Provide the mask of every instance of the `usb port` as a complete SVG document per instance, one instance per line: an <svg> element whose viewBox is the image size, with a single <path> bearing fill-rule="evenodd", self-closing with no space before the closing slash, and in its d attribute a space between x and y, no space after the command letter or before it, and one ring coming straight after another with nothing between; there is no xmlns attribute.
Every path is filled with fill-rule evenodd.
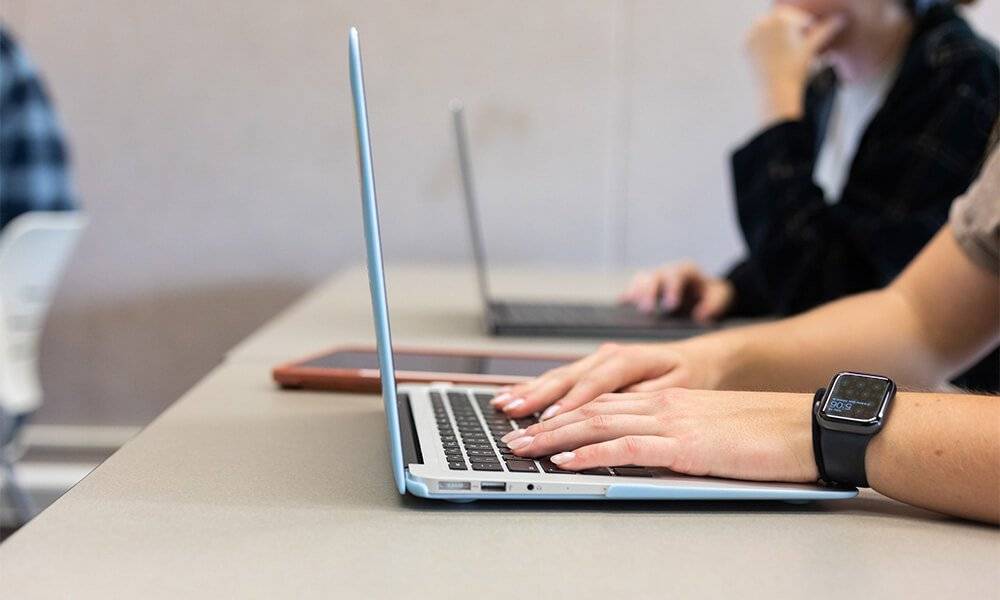
<svg viewBox="0 0 1000 600"><path fill-rule="evenodd" d="M481 482L481 490L485 492L502 492L506 491L507 484L502 482Z"/></svg>

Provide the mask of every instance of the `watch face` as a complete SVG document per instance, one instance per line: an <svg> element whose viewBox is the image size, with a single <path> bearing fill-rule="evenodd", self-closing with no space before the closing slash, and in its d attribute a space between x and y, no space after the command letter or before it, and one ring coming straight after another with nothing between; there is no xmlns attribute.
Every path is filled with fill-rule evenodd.
<svg viewBox="0 0 1000 600"><path fill-rule="evenodd" d="M822 411L823 415L829 418L860 422L873 422L877 420L891 390L892 385L890 380L879 377L854 374L841 374L835 380Z"/></svg>

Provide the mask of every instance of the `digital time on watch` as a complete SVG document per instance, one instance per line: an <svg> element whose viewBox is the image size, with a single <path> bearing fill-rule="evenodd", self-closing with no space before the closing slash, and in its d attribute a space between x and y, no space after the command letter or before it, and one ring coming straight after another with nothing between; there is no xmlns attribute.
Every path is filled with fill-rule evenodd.
<svg viewBox="0 0 1000 600"><path fill-rule="evenodd" d="M817 466L822 480L835 484L868 487L865 460L867 446L873 437L882 429L896 391L895 383L887 377L862 373L844 372L835 375L828 388L822 388L815 393L813 412L813 443Z"/></svg>

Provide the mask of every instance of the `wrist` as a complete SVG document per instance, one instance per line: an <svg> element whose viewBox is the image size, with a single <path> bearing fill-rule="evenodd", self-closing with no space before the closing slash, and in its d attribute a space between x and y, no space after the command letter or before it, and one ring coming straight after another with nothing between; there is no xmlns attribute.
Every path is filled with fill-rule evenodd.
<svg viewBox="0 0 1000 600"><path fill-rule="evenodd" d="M713 362L716 378L714 382L716 389L753 389L748 384L748 375L753 367L753 332L757 327L751 327L749 336L747 328L741 327L707 336L714 339L714 352L707 358Z"/></svg>
<svg viewBox="0 0 1000 600"><path fill-rule="evenodd" d="M795 457L797 468L796 476L798 480L813 482L819 480L820 476L816 458L813 434L813 394L795 394L798 400L795 407L795 414L788 438L790 447Z"/></svg>
<svg viewBox="0 0 1000 600"><path fill-rule="evenodd" d="M677 350L687 358L686 362L699 371L698 376L691 382L693 387L709 390L732 389L743 389L731 382L739 378L737 374L741 370L742 351L746 346L745 339L737 329L730 332L721 332L704 335L677 342Z"/></svg>
<svg viewBox="0 0 1000 600"><path fill-rule="evenodd" d="M773 123L788 120L800 120L804 114L804 82L790 79L785 81L770 82L765 88L762 99L762 116L767 123Z"/></svg>

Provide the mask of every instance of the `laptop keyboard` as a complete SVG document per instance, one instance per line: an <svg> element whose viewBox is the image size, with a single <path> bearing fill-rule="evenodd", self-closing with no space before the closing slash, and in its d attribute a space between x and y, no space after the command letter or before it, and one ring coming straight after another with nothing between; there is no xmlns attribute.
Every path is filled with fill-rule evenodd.
<svg viewBox="0 0 1000 600"><path fill-rule="evenodd" d="M461 391L448 391L445 399L440 392L431 391L430 397L441 441L441 445L450 470L459 471L471 470L475 471L528 473L541 471L559 474L579 474L613 476L650 477L654 474L647 468L632 466L593 469L584 471L569 471L561 469L547 458L534 460L516 456L500 439L515 428L524 428L538 422L537 416L514 420L509 419L504 413L494 410L490 403L494 395L481 393L471 394Z"/></svg>
<svg viewBox="0 0 1000 600"><path fill-rule="evenodd" d="M624 320L640 322L644 324L652 320L648 316L642 315L633 310L621 307L582 305L509 304L504 304L503 309L509 319L515 322L535 323L549 325L569 326L592 325L610 325L621 324Z"/></svg>

